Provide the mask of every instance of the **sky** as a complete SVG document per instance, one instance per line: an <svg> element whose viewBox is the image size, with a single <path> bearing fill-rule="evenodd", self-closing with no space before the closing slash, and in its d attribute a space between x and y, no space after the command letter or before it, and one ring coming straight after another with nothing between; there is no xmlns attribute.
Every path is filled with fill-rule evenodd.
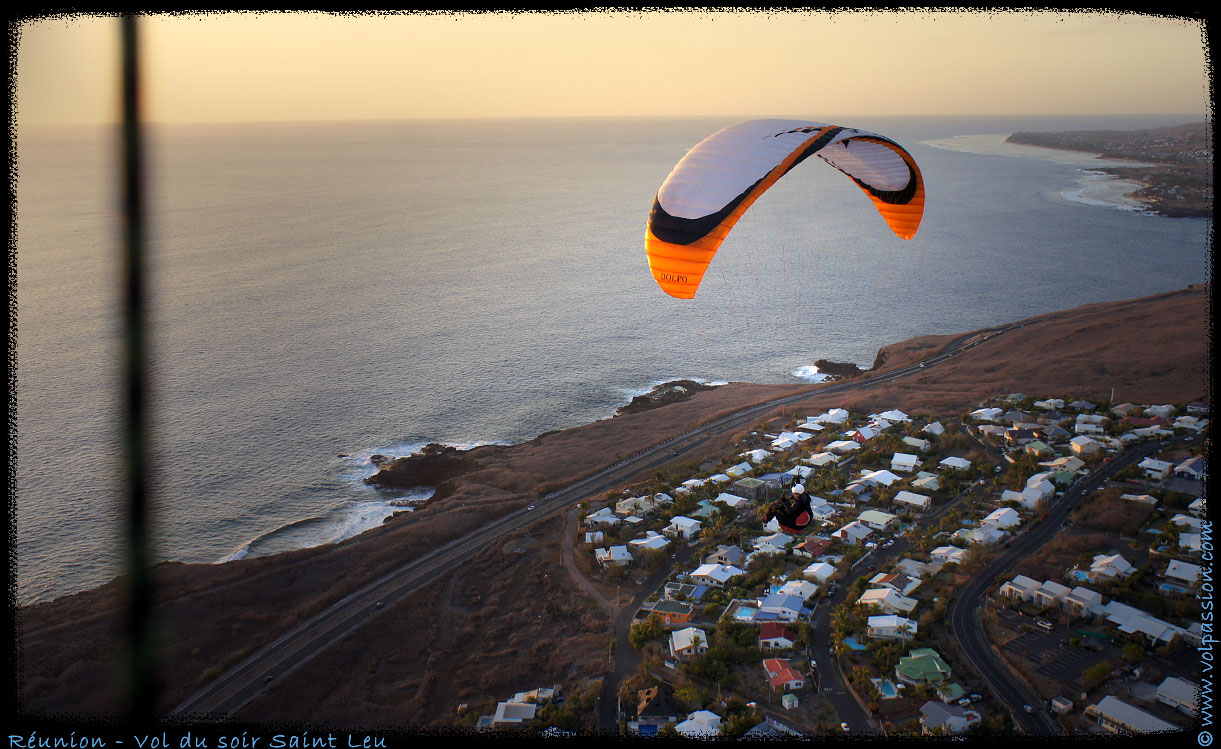
<svg viewBox="0 0 1221 749"><path fill-rule="evenodd" d="M155 122L242 122L494 117L742 115L746 116L1044 114L1207 114L1211 109L1208 53L1200 19L1111 12L844 11L825 12L745 11L411 14L215 13L141 16L147 120ZM19 127L117 122L118 20L112 17L74 15L23 20L17 42L16 116Z"/></svg>

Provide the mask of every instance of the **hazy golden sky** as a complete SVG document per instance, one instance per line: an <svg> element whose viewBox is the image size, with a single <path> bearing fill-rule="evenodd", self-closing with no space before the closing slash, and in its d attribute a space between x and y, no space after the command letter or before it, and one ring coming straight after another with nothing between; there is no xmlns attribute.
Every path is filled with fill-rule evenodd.
<svg viewBox="0 0 1221 749"><path fill-rule="evenodd" d="M1165 113L1203 115L1210 110L1206 53L1200 20L1114 13L855 12L742 12L715 12L333 15L314 13L249 13L147 16L142 19L148 120L173 122L384 119L462 117L672 115L817 116L821 115ZM118 23L114 18L69 16L23 22L18 46L17 115L19 124L60 124L115 121Z"/></svg>

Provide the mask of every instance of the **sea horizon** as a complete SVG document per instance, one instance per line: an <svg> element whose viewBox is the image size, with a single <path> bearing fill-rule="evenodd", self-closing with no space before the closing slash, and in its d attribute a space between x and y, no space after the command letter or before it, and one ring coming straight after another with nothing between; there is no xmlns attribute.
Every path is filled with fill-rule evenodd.
<svg viewBox="0 0 1221 749"><path fill-rule="evenodd" d="M843 124L884 133L912 150L926 175L930 205L921 234L904 248L885 234L856 188L821 163L793 172L733 230L694 304L678 307L656 289L643 264L643 223L660 179L718 117L618 117L378 120L344 122L154 125L150 128L157 459L158 559L207 563L331 542L375 527L405 499L364 486L369 456L427 445L517 444L547 431L601 420L653 385L679 378L800 384L817 358L868 365L879 347L919 335L960 332L1087 303L1148 295L1207 280L1207 221L1146 216L1122 199L1126 187L1076 164L942 148L930 141L975 134L988 125L1127 122L1153 127L1159 117L843 118ZM116 510L103 507L118 484L114 439L114 292L107 285L116 219L108 193L113 164L89 137L43 149L37 137L18 141L18 334L17 571L20 604L48 600L102 584L115 575ZM1017 279L1031 284L1028 300L990 292ZM1061 259L1064 272L1051 278L1041 270L1051 255ZM1024 211L1040 224L1008 223ZM1137 273L1151 257L1166 268ZM876 313L904 303L902 317ZM1080 257L1061 258L1063 247L1077 247ZM587 121L578 132L552 126Z"/></svg>

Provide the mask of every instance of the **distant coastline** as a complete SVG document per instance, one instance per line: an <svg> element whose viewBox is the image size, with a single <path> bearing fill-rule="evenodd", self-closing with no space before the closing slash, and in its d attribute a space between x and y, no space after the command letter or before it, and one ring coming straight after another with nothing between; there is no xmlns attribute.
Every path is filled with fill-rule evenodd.
<svg viewBox="0 0 1221 749"><path fill-rule="evenodd" d="M1116 170L1133 166L1133 162L1102 158L1089 152L1057 149L1014 142L1010 133L961 135L943 139L924 141L925 145L948 150L977 154L1039 159L1079 167L1078 177L1074 186L1058 191L1060 196L1069 201L1130 211L1154 211L1151 203L1138 197L1138 192L1147 186L1142 180L1120 177ZM1140 164L1135 166L1153 167L1155 164Z"/></svg>
<svg viewBox="0 0 1221 749"><path fill-rule="evenodd" d="M1134 197L1148 204L1152 211L1168 217L1189 217L1212 218L1212 201L1211 168L1213 153L1209 128L1205 122L1143 130L1111 131L1017 132L1009 136L1006 142L1045 148L1097 154L1115 162L1104 170L1120 178L1139 181L1142 186L1133 193Z"/></svg>

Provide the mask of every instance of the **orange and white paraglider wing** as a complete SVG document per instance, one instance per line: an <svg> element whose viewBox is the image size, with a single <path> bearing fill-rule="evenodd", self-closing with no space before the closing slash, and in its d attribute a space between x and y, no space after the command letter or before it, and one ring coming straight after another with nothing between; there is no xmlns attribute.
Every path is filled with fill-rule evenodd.
<svg viewBox="0 0 1221 749"><path fill-rule="evenodd" d="M924 190L918 167L907 152L881 135L826 124L791 120L754 120L731 125L709 136L687 152L670 173L657 193L646 230L646 253L653 277L665 292L678 298L693 298L714 253L744 212L785 173L815 153L850 177L871 197L892 229L902 238L912 238L923 211Z"/></svg>

